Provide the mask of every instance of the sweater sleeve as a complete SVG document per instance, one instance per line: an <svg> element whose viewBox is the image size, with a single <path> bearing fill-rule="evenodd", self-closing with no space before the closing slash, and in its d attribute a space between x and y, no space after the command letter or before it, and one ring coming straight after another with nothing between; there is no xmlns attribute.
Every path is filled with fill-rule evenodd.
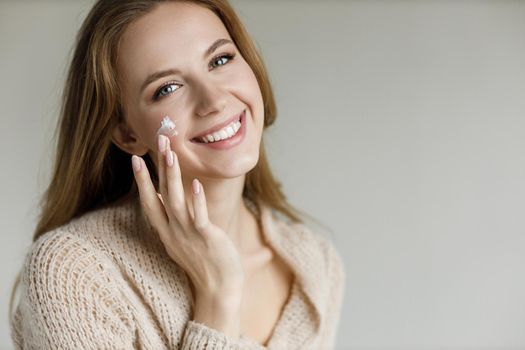
<svg viewBox="0 0 525 350"><path fill-rule="evenodd" d="M336 336L339 325L345 286L346 276L343 260L333 244L328 241L326 246L328 265L328 273L330 284L329 300L325 314L325 323L322 329L319 349L335 349Z"/></svg>
<svg viewBox="0 0 525 350"><path fill-rule="evenodd" d="M118 270L105 255L87 241L76 235L64 232L50 232L36 241L32 246L26 259L22 273L21 295L16 311L11 321L11 335L16 350L29 349L55 350L60 349L134 349L151 347L150 334L143 334L143 330L134 317L132 304L119 284ZM204 324L190 320L187 324L181 341L177 350L218 350L253 349L244 339L235 340L223 333ZM167 344L159 344L152 348L167 349Z"/></svg>
<svg viewBox="0 0 525 350"><path fill-rule="evenodd" d="M133 349L135 340L131 313L118 290L114 280L110 275L111 268L106 266L105 258L86 242L71 234L50 232L36 240L26 258L22 274L22 287L19 303L12 321L13 327L12 336L16 349Z"/></svg>
<svg viewBox="0 0 525 350"><path fill-rule="evenodd" d="M190 320L186 327L182 343L182 350L223 350L246 349L261 349L261 347L255 347L241 335L240 339L236 341L217 330L206 325L192 320Z"/></svg>

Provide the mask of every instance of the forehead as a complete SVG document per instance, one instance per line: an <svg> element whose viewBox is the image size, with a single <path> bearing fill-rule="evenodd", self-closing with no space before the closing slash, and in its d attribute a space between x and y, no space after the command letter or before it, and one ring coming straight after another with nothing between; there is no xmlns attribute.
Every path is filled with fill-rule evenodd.
<svg viewBox="0 0 525 350"><path fill-rule="evenodd" d="M128 26L124 32L119 47L119 66L123 73L129 74L131 66L133 72L141 74L145 73L141 67L149 71L145 66L164 67L167 63L182 62L182 59L190 61L201 59L204 52L217 38L230 38L229 34L221 20L210 9L191 3L174 1L159 4L150 12L139 18Z"/></svg>

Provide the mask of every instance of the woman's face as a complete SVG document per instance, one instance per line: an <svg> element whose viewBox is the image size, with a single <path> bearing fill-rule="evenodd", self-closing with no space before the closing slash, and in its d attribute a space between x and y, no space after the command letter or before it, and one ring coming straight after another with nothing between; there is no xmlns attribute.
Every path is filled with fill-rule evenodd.
<svg viewBox="0 0 525 350"><path fill-rule="evenodd" d="M160 4L152 11L131 24L125 31L119 49L118 70L122 93L122 101L125 121L139 143L144 147L155 162L157 161L157 132L165 115L175 121L178 134L170 137L171 148L177 153L183 176L190 181L193 177L228 178L244 175L257 164L263 127L264 109L262 97L255 75L236 47L222 22L212 11L191 3L174 2ZM245 110L245 134L242 142L228 149L216 149L206 144L193 141L194 137L238 115ZM219 39L228 39L213 52L207 53L208 48Z"/></svg>

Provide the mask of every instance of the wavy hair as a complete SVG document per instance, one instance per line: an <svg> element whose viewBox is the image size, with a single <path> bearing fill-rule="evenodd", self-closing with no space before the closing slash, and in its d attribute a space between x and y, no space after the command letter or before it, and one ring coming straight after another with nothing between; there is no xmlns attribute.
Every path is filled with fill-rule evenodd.
<svg viewBox="0 0 525 350"><path fill-rule="evenodd" d="M72 219L97 208L133 196L138 196L138 191L131 168L131 156L114 145L111 139L112 132L123 116L117 73L117 60L119 45L122 35L129 24L152 10L161 3L169 1L190 2L208 8L220 18L240 52L256 76L264 102L264 130L275 122L277 113L275 100L267 71L260 55L246 29L227 0L99 0L94 5L83 22L77 36L63 91L59 119L55 134L56 144L54 164L50 183L39 202L41 211L32 237L33 241L45 233L66 223ZM302 223L301 215L316 220L291 205L281 189L281 184L273 175L267 159L262 139L258 163L246 176L243 195L261 201L283 214L295 223ZM147 153L143 156L156 187L158 183L155 165ZM16 278L10 299L9 314L12 314L14 296L21 277L20 272Z"/></svg>

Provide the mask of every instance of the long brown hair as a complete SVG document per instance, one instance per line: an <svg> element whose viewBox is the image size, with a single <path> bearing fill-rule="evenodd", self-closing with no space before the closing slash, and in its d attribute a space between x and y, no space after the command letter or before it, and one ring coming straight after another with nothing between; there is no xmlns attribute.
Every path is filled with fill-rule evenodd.
<svg viewBox="0 0 525 350"><path fill-rule="evenodd" d="M43 234L66 223L72 219L101 206L132 196L137 196L138 192L131 168L131 156L112 144L111 135L122 115L120 100L120 89L117 83L116 66L119 43L123 32L130 23L149 12L160 3L170 1L192 2L210 9L221 19L241 54L254 72L260 87L264 103L264 129L273 124L277 114L273 92L264 63L248 33L227 0L98 0L85 19L78 33L63 92L60 115L57 128L58 134L54 164L50 183L40 202L41 211L33 236L33 242ZM273 176L265 152L264 142L261 140L260 157L257 164L246 176L243 195L260 200L286 216L293 222L302 223L301 215L316 220L289 204L281 188L281 183ZM147 153L144 158L156 187L158 182L155 167ZM12 291L9 310L11 316L14 296L21 277L19 272Z"/></svg>

